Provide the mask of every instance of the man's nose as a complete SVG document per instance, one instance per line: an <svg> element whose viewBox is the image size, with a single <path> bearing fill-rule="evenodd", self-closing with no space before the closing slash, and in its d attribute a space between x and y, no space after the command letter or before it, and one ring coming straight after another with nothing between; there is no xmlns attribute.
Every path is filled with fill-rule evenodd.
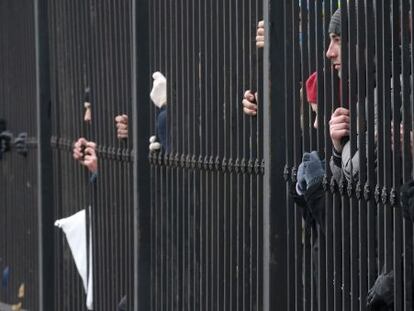
<svg viewBox="0 0 414 311"><path fill-rule="evenodd" d="M326 53L326 57L329 59L331 59L335 57L335 53L333 47L332 49L332 45L329 45L328 49Z"/></svg>

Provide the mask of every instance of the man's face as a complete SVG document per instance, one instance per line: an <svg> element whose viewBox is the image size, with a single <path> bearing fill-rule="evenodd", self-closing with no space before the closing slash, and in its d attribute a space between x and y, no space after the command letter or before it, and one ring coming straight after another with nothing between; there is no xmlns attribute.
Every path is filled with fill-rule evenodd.
<svg viewBox="0 0 414 311"><path fill-rule="evenodd" d="M330 44L328 49L326 53L327 58L330 59L332 66L338 71L338 75L340 76L341 66L341 39L339 35L331 32L330 37Z"/></svg>

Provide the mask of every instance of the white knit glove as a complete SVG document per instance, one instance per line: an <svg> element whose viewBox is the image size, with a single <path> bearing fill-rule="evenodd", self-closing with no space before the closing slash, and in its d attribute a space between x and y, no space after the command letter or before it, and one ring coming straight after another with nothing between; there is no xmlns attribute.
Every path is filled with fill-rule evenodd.
<svg viewBox="0 0 414 311"><path fill-rule="evenodd" d="M163 107L167 102L167 81L165 77L162 73L157 71L158 72L154 72L152 76L154 80L153 83L153 87L151 91L150 96L154 104L159 108Z"/></svg>
<svg viewBox="0 0 414 311"><path fill-rule="evenodd" d="M156 136L154 135L155 136L151 136L149 140L150 144L149 145L149 150L152 152L159 151L161 149L161 145L157 140Z"/></svg>

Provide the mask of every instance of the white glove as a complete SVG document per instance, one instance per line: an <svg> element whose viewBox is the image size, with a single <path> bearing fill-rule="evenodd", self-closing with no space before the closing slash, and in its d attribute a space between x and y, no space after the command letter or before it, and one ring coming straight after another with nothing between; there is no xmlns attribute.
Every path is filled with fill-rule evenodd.
<svg viewBox="0 0 414 311"><path fill-rule="evenodd" d="M163 107L167 102L167 81L165 77L162 73L157 71L158 72L154 72L152 76L154 80L153 83L153 87L151 91L150 96L154 104L159 108Z"/></svg>
<svg viewBox="0 0 414 311"><path fill-rule="evenodd" d="M150 151L153 152L157 151L161 149L161 145L160 143L156 141L156 136L151 136L149 140L150 143L149 148Z"/></svg>

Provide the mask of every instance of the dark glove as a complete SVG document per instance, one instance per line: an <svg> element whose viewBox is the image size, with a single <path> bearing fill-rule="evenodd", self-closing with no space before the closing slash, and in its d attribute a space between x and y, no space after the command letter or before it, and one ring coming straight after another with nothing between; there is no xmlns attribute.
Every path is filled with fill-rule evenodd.
<svg viewBox="0 0 414 311"><path fill-rule="evenodd" d="M414 221L414 180L411 180L403 185L400 190L400 194L401 206L403 210L403 217L412 222Z"/></svg>
<svg viewBox="0 0 414 311"><path fill-rule="evenodd" d="M388 272L390 273L385 274L384 272L380 274L372 287L368 292L367 301L367 307L371 310L381 310L378 308L385 307L389 307L393 305L394 299L394 276L393 271Z"/></svg>
<svg viewBox="0 0 414 311"><path fill-rule="evenodd" d="M23 156L27 156L28 152L27 143L27 133L23 133L20 133L16 139L15 138L14 143L17 153Z"/></svg>
<svg viewBox="0 0 414 311"><path fill-rule="evenodd" d="M7 127L7 123L5 119L1 118L0 119L0 133L4 131L6 131Z"/></svg>
<svg viewBox="0 0 414 311"><path fill-rule="evenodd" d="M2 154L6 152L10 151L11 146L11 142L12 138L13 137L11 132L7 131L4 131L0 133L0 159L2 158Z"/></svg>

